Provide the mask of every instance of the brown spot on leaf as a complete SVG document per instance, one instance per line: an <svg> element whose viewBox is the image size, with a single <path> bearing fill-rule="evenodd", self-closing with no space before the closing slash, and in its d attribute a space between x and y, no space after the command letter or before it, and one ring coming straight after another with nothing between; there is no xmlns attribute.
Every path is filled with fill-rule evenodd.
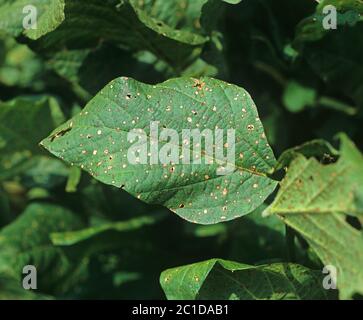
<svg viewBox="0 0 363 320"><path fill-rule="evenodd" d="M58 132L50 137L50 141L53 142L55 139L65 135L67 133L73 129L70 126L69 128L62 130Z"/></svg>
<svg viewBox="0 0 363 320"><path fill-rule="evenodd" d="M198 79L194 79L194 83L193 87L197 88L198 90L202 90L205 85L205 82L201 81Z"/></svg>

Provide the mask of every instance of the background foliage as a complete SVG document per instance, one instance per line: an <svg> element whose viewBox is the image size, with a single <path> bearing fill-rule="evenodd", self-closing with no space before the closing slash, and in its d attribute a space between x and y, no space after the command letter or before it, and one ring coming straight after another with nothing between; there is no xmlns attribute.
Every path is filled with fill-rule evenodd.
<svg viewBox="0 0 363 320"><path fill-rule="evenodd" d="M309 299L360 298L363 293L363 155L363 111L363 2L358 0L279 0L86 0L35 0L31 3L38 8L38 29L22 29L24 0L0 1L0 299L82 299L86 298L139 299ZM200 222L210 225L192 224L160 205L162 192L152 204L147 204L119 188L105 184L70 164L71 154L66 154L67 163L55 157L49 140L66 127L63 123L82 111L83 107L95 96L93 112L103 113L96 94L111 81L121 76L133 78L140 82L155 85L172 78L186 77L213 77L246 89L255 102L268 141L278 161L271 158L267 184L274 186L281 181L278 191L268 190L254 211L240 207L233 208L237 219L220 223L215 219ZM26 291L21 287L22 269L25 264L35 264L38 270L38 291ZM328 4L334 4L339 12L337 30L323 30L321 24L322 7ZM338 267L338 290L322 290L322 270L327 263ZM49 135L43 144L51 153L40 147L39 143ZM256 194L253 189L247 187L242 192ZM168 84L178 85L184 78ZM205 194L198 190L199 201ZM65 133L60 141L69 141ZM177 213L190 221L190 216ZM175 96L178 102L186 98Z"/></svg>

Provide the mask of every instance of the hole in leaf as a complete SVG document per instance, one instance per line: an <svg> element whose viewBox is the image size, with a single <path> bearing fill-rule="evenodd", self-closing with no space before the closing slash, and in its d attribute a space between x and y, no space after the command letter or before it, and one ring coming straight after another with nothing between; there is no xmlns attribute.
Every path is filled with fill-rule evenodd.
<svg viewBox="0 0 363 320"><path fill-rule="evenodd" d="M348 224L354 228L358 230L362 230L362 225L360 221L359 222L358 218L351 216L347 215L349 216L346 216L346 219L345 219Z"/></svg>

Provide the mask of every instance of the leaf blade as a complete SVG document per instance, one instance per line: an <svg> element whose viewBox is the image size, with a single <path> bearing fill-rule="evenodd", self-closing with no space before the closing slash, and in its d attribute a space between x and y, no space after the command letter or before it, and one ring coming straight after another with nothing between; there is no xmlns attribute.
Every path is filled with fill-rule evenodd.
<svg viewBox="0 0 363 320"><path fill-rule="evenodd" d="M248 300L255 300L266 299L270 300L289 299L327 299L328 295L322 287L318 273L296 264L287 264L277 263L269 265L253 266L220 259L213 259L205 261L167 270L162 273L160 277L160 283L168 299L191 299L202 300L206 299L211 300L217 299Z"/></svg>
<svg viewBox="0 0 363 320"><path fill-rule="evenodd" d="M101 182L123 188L131 194L148 203L164 205L188 221L207 224L234 219L250 212L260 205L276 186L277 182L267 176L276 161L266 140L256 107L248 93L243 89L212 78L203 78L199 79L181 78L173 79L154 86L143 84L128 78L119 78L107 85L85 108L82 113L60 127L49 137L42 141L42 145L57 157L82 167ZM234 171L224 176L216 174L221 165L217 163L219 159L205 152L201 153L201 166L172 160L170 165L152 164L130 165L127 160L127 151L131 144L127 140L128 131L145 129L149 146L152 141L150 124L158 120L161 126L175 130L182 137L184 129L191 130L204 123L204 127L212 132L217 128L235 128L237 137L235 155L236 160ZM180 156L183 145L179 138L176 146ZM189 143L187 150L193 154L195 146ZM158 136L158 143L165 146L165 141ZM233 199L228 200L228 194L234 195ZM205 199L206 194L210 196L210 201ZM242 200L237 196L243 195Z"/></svg>

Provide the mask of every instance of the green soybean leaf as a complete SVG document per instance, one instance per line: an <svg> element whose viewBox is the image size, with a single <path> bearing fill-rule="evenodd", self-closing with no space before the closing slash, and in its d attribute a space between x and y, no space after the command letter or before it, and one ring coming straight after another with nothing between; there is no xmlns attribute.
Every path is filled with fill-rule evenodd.
<svg viewBox="0 0 363 320"><path fill-rule="evenodd" d="M363 294L363 272L361 267L363 264L363 238L360 232L349 225L341 214L332 213L327 215L321 214L286 215L282 217L284 222L303 236L322 261L327 266L332 266L336 268L336 285L339 290L339 297L342 299L349 299L356 293Z"/></svg>
<svg viewBox="0 0 363 320"><path fill-rule="evenodd" d="M94 97L81 113L60 127L41 143L45 148L58 157L70 163L81 167L101 182L123 188L131 194L148 203L164 205L185 219L198 223L210 224L233 219L245 215L257 208L276 187L276 182L267 176L275 164L275 158L268 144L255 106L249 94L242 88L217 80L209 78L194 79L188 78L173 79L155 86L143 84L128 78L119 78L110 83ZM223 129L224 135L214 140L215 153L206 147L205 138L198 143L183 139L183 130L199 129L202 134L204 129L209 129L210 134ZM146 138L143 151L148 152L142 155L144 163L138 163L138 156L133 164L128 161L128 155L137 138L128 139L129 132L140 133L141 128L145 133L140 139ZM228 160L223 162L218 154L218 150L228 151L228 138L226 134L228 129L235 130L235 150L229 148L230 156L234 158L235 165ZM164 136L155 136L151 127L160 124L160 134L163 129L170 128L174 136L171 142ZM161 164L158 157L169 148L173 149L173 157ZM189 155L191 162L185 161ZM159 164L152 164L155 160Z"/></svg>
<svg viewBox="0 0 363 320"><path fill-rule="evenodd" d="M328 293L322 286L322 274L318 271L310 270L302 266L295 264L289 264L277 263L268 265L252 266L235 262L218 259L212 259L207 261L179 267L167 270L162 273L160 278L160 282L167 298L171 300L178 299L203 300L207 299L252 300L308 299L329 299Z"/></svg>
<svg viewBox="0 0 363 320"><path fill-rule="evenodd" d="M292 162L282 183L278 194L271 206L266 210L264 214L278 214L284 222L303 235L325 265L331 265L337 268L337 285L342 299L350 298L354 293L363 293L363 272L361 267L363 263L363 239L359 231L345 221L345 214L362 216L363 204L362 155L355 146L345 135L341 135L340 159L335 163L326 165L319 164L314 158L307 159L301 155L296 157Z"/></svg>
<svg viewBox="0 0 363 320"><path fill-rule="evenodd" d="M341 141L340 158L336 163L325 165L321 164L314 158L307 159L301 155L297 155L288 169L286 177L282 180L279 192L271 206L265 211L265 215L274 214L301 214L338 213L360 215L363 213L362 199L363 191L363 178L361 174L363 167L363 156L347 136L341 134Z"/></svg>

